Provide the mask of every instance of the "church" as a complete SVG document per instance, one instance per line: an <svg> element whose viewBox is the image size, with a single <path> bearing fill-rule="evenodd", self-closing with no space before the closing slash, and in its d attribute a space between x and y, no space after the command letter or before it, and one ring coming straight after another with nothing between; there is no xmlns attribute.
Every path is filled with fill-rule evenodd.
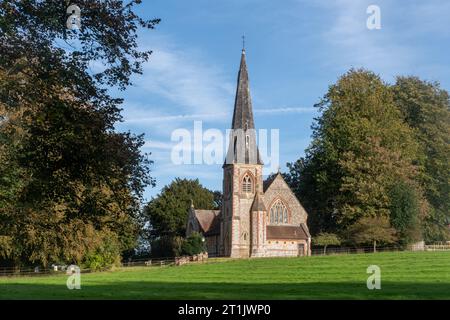
<svg viewBox="0 0 450 320"><path fill-rule="evenodd" d="M206 210L198 209L192 204L188 214L187 229L187 236L194 232L200 232L204 237L209 255L237 258L285 256L305 256L311 254L311 238L307 225L307 213L279 172L263 182L262 173L263 165L256 142L256 137L250 92L245 49L243 49L239 69L230 141L225 162L223 166L223 191L222 208L218 210Z"/></svg>

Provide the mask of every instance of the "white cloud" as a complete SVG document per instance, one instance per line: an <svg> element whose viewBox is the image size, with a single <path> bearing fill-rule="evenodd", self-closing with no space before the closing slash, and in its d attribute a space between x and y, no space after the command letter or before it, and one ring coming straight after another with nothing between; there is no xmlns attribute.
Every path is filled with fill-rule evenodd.
<svg viewBox="0 0 450 320"><path fill-rule="evenodd" d="M203 120L207 119L212 120L220 120L229 115L228 113L192 114L165 115L160 115L148 116L148 112L146 116L126 118L125 121L128 123L149 123L147 124L155 123L172 121L181 122L197 120Z"/></svg>
<svg viewBox="0 0 450 320"><path fill-rule="evenodd" d="M234 85L230 83L224 73L213 63L209 63L207 57L203 54L183 49L179 49L170 44L158 42L160 46L152 48L153 52L152 56L149 62L144 65L143 76L139 77L135 83L142 90L149 94L157 94L176 104L177 110L181 109L189 113L207 113L221 112L230 108Z"/></svg>
<svg viewBox="0 0 450 320"><path fill-rule="evenodd" d="M149 112L142 111L143 113L136 113L125 118L125 122L129 124L149 124L175 122L180 124L187 121L191 122L197 120L207 120L211 122L222 122L225 120L230 121L232 114L224 112L220 113L189 114L163 115L159 114L151 115L149 117ZM314 113L318 111L312 107L282 107L280 108L268 108L254 109L254 113L262 116L267 115L275 115L280 114L280 115L296 113Z"/></svg>
<svg viewBox="0 0 450 320"><path fill-rule="evenodd" d="M170 150L172 149L174 145L173 142L157 141L153 141L146 141L143 147L143 148L150 149L155 149Z"/></svg>
<svg viewBox="0 0 450 320"><path fill-rule="evenodd" d="M313 113L317 112L316 108L310 107L284 107L280 108L275 108L259 109L255 109L254 112L255 114L259 114L263 115L267 114L268 115L284 114L295 113Z"/></svg>
<svg viewBox="0 0 450 320"><path fill-rule="evenodd" d="M379 5L381 10L381 29L369 30L365 24L369 16L366 12L368 6L372 4L378 4L367 0L357 2L349 0L339 0L332 5L326 0L326 4L330 14L334 19L330 22L330 28L323 34L323 38L330 47L325 64L327 67L336 68L340 71L353 67L357 68L362 67L372 70L385 76L390 78L398 74L406 72L413 66L416 60L416 55L414 50L408 45L403 44L398 38L394 30L385 22L385 17L393 13L395 9L389 6L387 2L383 1L379 1Z"/></svg>

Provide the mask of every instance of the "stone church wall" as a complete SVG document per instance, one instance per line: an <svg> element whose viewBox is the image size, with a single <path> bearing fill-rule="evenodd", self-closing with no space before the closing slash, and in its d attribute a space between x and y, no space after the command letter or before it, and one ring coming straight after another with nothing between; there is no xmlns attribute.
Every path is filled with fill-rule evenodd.
<svg viewBox="0 0 450 320"><path fill-rule="evenodd" d="M290 218L290 224L295 225L299 225L307 222L307 213L298 201L295 196L281 177L277 177L266 191L264 194L264 202L269 214L270 208L274 201L281 199L287 207L289 212Z"/></svg>
<svg viewBox="0 0 450 320"><path fill-rule="evenodd" d="M307 256L307 242L303 240L298 241L280 240L268 240L265 245L265 256L267 257L271 256L275 257L280 256ZM303 250L299 250L300 244L303 244Z"/></svg>

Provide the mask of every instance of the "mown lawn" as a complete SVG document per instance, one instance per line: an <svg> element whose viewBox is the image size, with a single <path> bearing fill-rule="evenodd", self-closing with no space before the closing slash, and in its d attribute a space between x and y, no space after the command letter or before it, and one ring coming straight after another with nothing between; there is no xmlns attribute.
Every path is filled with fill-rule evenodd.
<svg viewBox="0 0 450 320"><path fill-rule="evenodd" d="M109 272L81 274L81 290L68 290L66 286L66 276L0 278L0 299L450 299L450 252L393 252L385 253L331 256L318 256L302 258L272 258L218 261L205 264L195 264L173 267L127 268ZM368 276L366 270L369 265L378 265L381 269L381 290L367 290L366 283Z"/></svg>

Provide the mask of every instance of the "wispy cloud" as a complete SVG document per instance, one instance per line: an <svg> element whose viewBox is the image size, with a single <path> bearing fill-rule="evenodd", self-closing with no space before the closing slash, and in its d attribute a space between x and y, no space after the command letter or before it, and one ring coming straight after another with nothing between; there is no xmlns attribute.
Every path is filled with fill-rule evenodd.
<svg viewBox="0 0 450 320"><path fill-rule="evenodd" d="M182 122L200 120L205 121L207 120L213 122L221 122L225 119L229 120L231 116L231 113L222 112L220 113L188 114L166 115L162 115L148 116L148 111L146 117L144 114L140 115L135 115L131 117L125 118L125 122L131 124L152 124L157 123L175 121L179 123ZM254 113L262 116L267 115L280 115L300 113L314 113L318 111L312 107L283 107L281 108L262 108L254 109Z"/></svg>
<svg viewBox="0 0 450 320"><path fill-rule="evenodd" d="M174 144L173 142L159 141L155 141L151 140L153 141L146 141L143 147L143 148L148 149L155 149L170 150L173 148Z"/></svg>
<svg viewBox="0 0 450 320"><path fill-rule="evenodd" d="M182 122L186 121L212 119L213 120L221 119L220 117L228 116L228 113L209 113L205 114L186 114L170 115L150 116L152 117L146 116L142 117L130 118L124 119L128 123L154 123L172 121Z"/></svg>
<svg viewBox="0 0 450 320"><path fill-rule="evenodd" d="M216 66L205 54L183 48L183 51L170 43L162 43L160 40L157 47L152 47L153 52L151 61L144 66L144 75L137 80L136 85L142 90L150 94L156 94L163 97L171 102L176 104L178 109L183 109L190 113L220 112L229 108L233 89L233 85L219 67Z"/></svg>
<svg viewBox="0 0 450 320"><path fill-rule="evenodd" d="M350 67L362 67L370 69L389 78L410 69L416 60L416 55L414 50L408 45L399 41L397 35L387 23L385 18L393 15L394 9L385 1L380 1L376 2L365 0L356 2L351 0L339 0L332 3L328 1L322 1L320 2L329 12L331 19L329 22L330 26L322 35L323 39L331 49L330 54L326 53L328 59L324 59L324 64L328 67L340 69L339 72ZM369 16L366 11L370 4L380 5L381 13L381 29L369 30L366 25L366 21Z"/></svg>
<svg viewBox="0 0 450 320"><path fill-rule="evenodd" d="M281 115L293 113L313 113L317 111L315 108L311 107L285 107L281 108L272 108L256 109L253 111L257 114L266 115L274 115L279 114Z"/></svg>
<svg viewBox="0 0 450 320"><path fill-rule="evenodd" d="M414 35L421 34L428 36L431 34L437 36L441 35L446 37L450 36L449 20L450 10L450 2L447 0L417 1L412 2L407 8L406 13L402 12L398 14L398 19L405 18L409 21L408 27L404 34Z"/></svg>

